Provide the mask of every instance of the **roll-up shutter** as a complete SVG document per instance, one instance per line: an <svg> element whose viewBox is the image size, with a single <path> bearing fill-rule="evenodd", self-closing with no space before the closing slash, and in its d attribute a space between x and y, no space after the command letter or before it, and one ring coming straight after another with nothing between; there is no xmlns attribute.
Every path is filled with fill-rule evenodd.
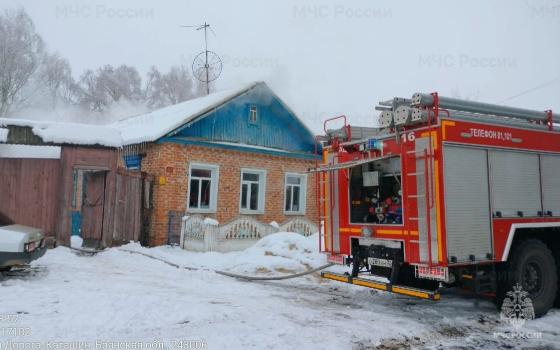
<svg viewBox="0 0 560 350"><path fill-rule="evenodd" d="M541 155L541 170L542 192L543 208L545 213L551 212L552 216L560 216L560 156L546 155Z"/></svg>
<svg viewBox="0 0 560 350"><path fill-rule="evenodd" d="M539 162L539 155L537 154L508 151L494 150L490 150L489 154L492 206L494 213L499 213L503 217L517 217L520 213L526 217L536 217L542 209L541 204L541 196Z"/></svg>
<svg viewBox="0 0 560 350"><path fill-rule="evenodd" d="M444 180L447 244L448 258L454 258L459 262L467 262L473 255L476 261L488 260L488 254L492 254L491 222L489 199L487 151L482 149L470 148L446 145L444 149Z"/></svg>

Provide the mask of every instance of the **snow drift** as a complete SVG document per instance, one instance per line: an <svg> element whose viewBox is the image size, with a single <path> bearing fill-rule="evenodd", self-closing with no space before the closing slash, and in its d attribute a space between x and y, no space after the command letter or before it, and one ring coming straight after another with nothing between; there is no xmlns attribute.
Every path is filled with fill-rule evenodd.
<svg viewBox="0 0 560 350"><path fill-rule="evenodd" d="M305 237L297 233L287 232L279 232L265 237L246 250L226 253L210 252L201 253L183 250L178 247L163 246L151 248L145 248L136 243L131 243L125 246L126 249L143 252L182 266L220 270L238 273L251 274L281 275L288 273L300 272L326 264L326 258L318 252L317 234Z"/></svg>

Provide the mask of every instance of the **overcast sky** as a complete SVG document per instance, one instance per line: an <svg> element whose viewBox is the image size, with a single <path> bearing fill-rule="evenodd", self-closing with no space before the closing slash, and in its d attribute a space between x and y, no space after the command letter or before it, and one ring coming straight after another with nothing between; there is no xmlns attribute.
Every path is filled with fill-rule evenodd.
<svg viewBox="0 0 560 350"><path fill-rule="evenodd" d="M378 114L372 109L378 101L396 96L409 97L416 91L429 92L438 91L441 95L466 98L487 102L499 102L508 99L505 104L542 110L551 108L560 113L560 0L442 1L309 1L271 0L237 1L179 0L156 1L138 0L118 1L34 0L0 0L2 7L23 6L31 16L49 48L70 60L76 77L86 69L109 63L134 65L144 74L152 64L164 69L179 62L190 66L194 55L204 50L202 32L179 27L209 22L217 35L209 37L209 49L218 53L224 62L223 72L217 83L218 89L255 80L264 80L317 132L324 118L346 113L353 125L375 125Z"/></svg>

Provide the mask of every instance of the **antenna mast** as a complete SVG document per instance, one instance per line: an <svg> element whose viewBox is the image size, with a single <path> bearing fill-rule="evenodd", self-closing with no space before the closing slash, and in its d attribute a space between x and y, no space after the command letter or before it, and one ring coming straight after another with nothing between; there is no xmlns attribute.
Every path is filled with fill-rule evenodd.
<svg viewBox="0 0 560 350"><path fill-rule="evenodd" d="M221 73L222 69L222 62L219 56L214 52L208 50L208 44L207 31L210 30L215 36L215 34L211 28L209 23L204 22L204 24L195 26L181 26L184 27L194 27L198 30L204 29L204 33L205 51L198 54L193 61L192 70L195 77L200 81L206 83L206 90L207 96L210 92L209 83L217 79Z"/></svg>
<svg viewBox="0 0 560 350"><path fill-rule="evenodd" d="M208 69L209 71L208 60L208 52L207 29L211 26L205 22L202 27L197 28L197 30L204 28L205 48L205 64L206 76L206 80L207 96L209 93L209 74Z"/></svg>

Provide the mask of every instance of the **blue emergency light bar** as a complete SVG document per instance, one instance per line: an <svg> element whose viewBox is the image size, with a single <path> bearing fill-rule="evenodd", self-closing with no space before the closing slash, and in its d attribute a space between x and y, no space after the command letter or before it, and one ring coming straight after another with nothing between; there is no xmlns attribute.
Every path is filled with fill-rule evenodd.
<svg viewBox="0 0 560 350"><path fill-rule="evenodd" d="M383 148L383 141L375 139L368 139L367 142L367 149L370 150L382 150Z"/></svg>

